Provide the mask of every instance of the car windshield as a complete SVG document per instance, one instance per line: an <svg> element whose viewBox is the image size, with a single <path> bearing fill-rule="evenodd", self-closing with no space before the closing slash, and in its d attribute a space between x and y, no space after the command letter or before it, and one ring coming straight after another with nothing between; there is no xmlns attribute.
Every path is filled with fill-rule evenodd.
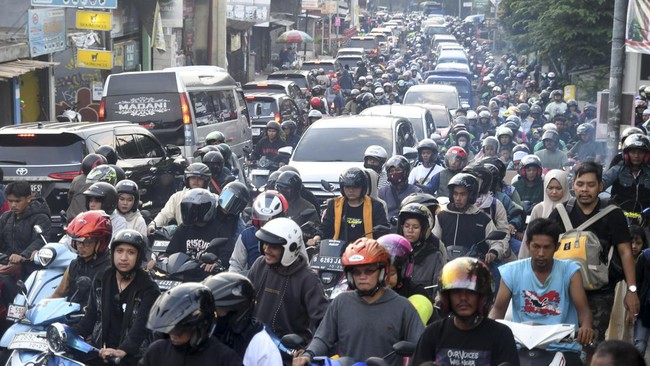
<svg viewBox="0 0 650 366"><path fill-rule="evenodd" d="M459 109L459 103L458 99L455 94L444 92L439 92L428 90L413 91L409 90L404 97L403 104L440 104L444 105L450 109Z"/></svg>
<svg viewBox="0 0 650 366"><path fill-rule="evenodd" d="M341 68L344 68L346 64L349 68L353 68L357 67L357 62L363 60L359 57L355 57L357 58L341 58L337 59L337 61L341 66Z"/></svg>
<svg viewBox="0 0 650 366"><path fill-rule="evenodd" d="M397 108L394 110L390 108L377 107L373 107L369 109L367 109L360 114L365 115L390 116L407 118L411 123L416 136L420 140L425 138L424 133L423 122L421 113L419 110ZM378 108L375 110L373 109Z"/></svg>
<svg viewBox="0 0 650 366"><path fill-rule="evenodd" d="M304 64L303 62L301 69L310 71L311 70L317 70L321 68L327 73L331 73L335 71L335 67L333 63L319 63L305 62Z"/></svg>
<svg viewBox="0 0 650 366"><path fill-rule="evenodd" d="M434 84L449 85L454 86L457 90L461 99L470 100L470 87L469 83L462 80L433 80L429 83Z"/></svg>
<svg viewBox="0 0 650 366"><path fill-rule="evenodd" d="M0 164L3 165L12 163L19 165L50 165L73 164L79 164L84 156L84 147L83 142L78 136L70 134L56 134L58 135L46 134L41 135L35 134L12 134L10 135L0 135Z"/></svg>
<svg viewBox="0 0 650 366"><path fill-rule="evenodd" d="M358 47L363 48L366 50L371 50L376 48L376 42L374 38L370 39L351 39L349 45L347 46L352 47Z"/></svg>
<svg viewBox="0 0 650 366"><path fill-rule="evenodd" d="M247 106L251 117L255 118L274 117L278 110L277 105L274 100L270 99L252 99L246 98Z"/></svg>
<svg viewBox="0 0 650 366"><path fill-rule="evenodd" d="M307 81L305 77L301 75L296 75L270 74L267 79L282 80L289 80L294 82L301 88L309 88L307 84Z"/></svg>
<svg viewBox="0 0 650 366"><path fill-rule="evenodd" d="M436 128L445 128L449 127L449 115L447 111L443 109L434 109L436 110L431 110Z"/></svg>
<svg viewBox="0 0 650 366"><path fill-rule="evenodd" d="M388 151L393 151L393 144L392 133L390 129L348 128L310 128L304 134L293 155L292 160L299 162L333 162L337 161L348 162L362 162L366 148L371 145L377 145L381 146ZM325 145L323 141L329 141Z"/></svg>

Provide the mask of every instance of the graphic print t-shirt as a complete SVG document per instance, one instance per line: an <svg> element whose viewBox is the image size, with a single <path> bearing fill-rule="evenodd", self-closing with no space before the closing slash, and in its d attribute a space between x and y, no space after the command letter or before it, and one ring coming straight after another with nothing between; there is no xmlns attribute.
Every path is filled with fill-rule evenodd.
<svg viewBox="0 0 650 366"><path fill-rule="evenodd" d="M364 231L363 218L363 204L357 207L353 207L349 206L346 201L344 224L347 226L347 239L349 243L353 242L357 239L363 237L365 233Z"/></svg>
<svg viewBox="0 0 650 366"><path fill-rule="evenodd" d="M532 270L531 257L527 259L509 263L499 268L503 281L512 293L513 321L518 323L527 322L533 322L541 324L557 324L561 323L578 325L577 311L571 299L569 290L571 278L579 270L579 266L572 261L555 259L552 271L545 283L541 283Z"/></svg>

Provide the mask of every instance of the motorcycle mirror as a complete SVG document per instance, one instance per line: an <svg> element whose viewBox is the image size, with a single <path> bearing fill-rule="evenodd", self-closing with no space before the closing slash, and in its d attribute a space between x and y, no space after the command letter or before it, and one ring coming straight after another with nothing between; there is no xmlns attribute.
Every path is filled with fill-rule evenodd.
<svg viewBox="0 0 650 366"><path fill-rule="evenodd" d="M249 148L251 147L246 146L245 145L242 149L245 154L249 154L253 151Z"/></svg>
<svg viewBox="0 0 650 366"><path fill-rule="evenodd" d="M23 280L18 280L16 284L16 285L23 296L27 299L27 294L26 296L27 290L26 286Z"/></svg>
<svg viewBox="0 0 650 366"><path fill-rule="evenodd" d="M42 235L43 231L40 225L35 225L33 228L34 232L39 235Z"/></svg>
<svg viewBox="0 0 650 366"><path fill-rule="evenodd" d="M229 240L228 238L214 238L210 243L207 248L207 252L214 253L215 249L219 247L223 246L227 244Z"/></svg>
<svg viewBox="0 0 650 366"><path fill-rule="evenodd" d="M321 179L321 185L326 191L331 192L335 189L334 188L333 185L324 179Z"/></svg>
<svg viewBox="0 0 650 366"><path fill-rule="evenodd" d="M392 225L396 226L398 223L398 217L396 216L392 216L389 221L391 225Z"/></svg>
<svg viewBox="0 0 650 366"><path fill-rule="evenodd" d="M281 343L287 347L293 349L298 349L302 348L305 343L305 342L304 338L296 334L287 334L281 338Z"/></svg>
<svg viewBox="0 0 650 366"><path fill-rule="evenodd" d="M204 253L200 258L201 263L209 264L213 264L218 262L219 260L216 254L212 253Z"/></svg>
<svg viewBox="0 0 650 366"><path fill-rule="evenodd" d="M414 353L416 348L416 344L412 342L406 341L400 341L393 345L393 349L397 355L404 357L410 356Z"/></svg>
<svg viewBox="0 0 650 366"><path fill-rule="evenodd" d="M486 236L485 240L501 240L505 238L507 234L506 232L502 231L492 231Z"/></svg>

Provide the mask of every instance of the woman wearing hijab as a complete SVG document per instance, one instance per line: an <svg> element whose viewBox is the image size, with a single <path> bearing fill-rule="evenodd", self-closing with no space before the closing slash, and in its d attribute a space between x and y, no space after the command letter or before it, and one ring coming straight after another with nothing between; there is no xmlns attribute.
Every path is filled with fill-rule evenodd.
<svg viewBox="0 0 650 366"><path fill-rule="evenodd" d="M554 169L545 174L544 181L544 200L533 207L530 217L529 222L532 222L534 219L548 217L558 203L563 203L569 200L570 194L570 188L568 185L568 174L562 170ZM528 258L530 255L526 243L526 235L524 235L524 240L519 252L519 259Z"/></svg>

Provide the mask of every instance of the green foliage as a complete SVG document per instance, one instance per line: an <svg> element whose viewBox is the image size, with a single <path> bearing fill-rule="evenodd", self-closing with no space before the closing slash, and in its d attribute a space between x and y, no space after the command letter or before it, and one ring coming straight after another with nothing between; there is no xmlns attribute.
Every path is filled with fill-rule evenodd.
<svg viewBox="0 0 650 366"><path fill-rule="evenodd" d="M512 37L512 41L517 51L522 53L535 52L560 68L562 73L585 66L606 65L610 62L613 10L614 2L610 0L503 0L500 5L499 17L505 29Z"/></svg>

